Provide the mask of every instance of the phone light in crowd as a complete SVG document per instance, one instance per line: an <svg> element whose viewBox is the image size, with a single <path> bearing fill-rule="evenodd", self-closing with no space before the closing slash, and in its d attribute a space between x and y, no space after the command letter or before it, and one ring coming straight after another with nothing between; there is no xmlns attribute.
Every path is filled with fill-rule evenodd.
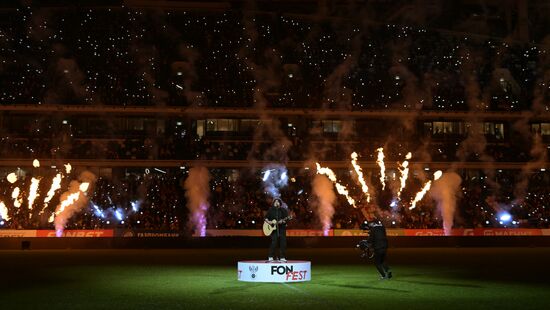
<svg viewBox="0 0 550 310"><path fill-rule="evenodd" d="M288 177L286 172L282 172L280 178L282 181L288 180Z"/></svg>
<svg viewBox="0 0 550 310"><path fill-rule="evenodd" d="M166 171L156 168L154 168L154 170L161 173L166 174Z"/></svg>
<svg viewBox="0 0 550 310"><path fill-rule="evenodd" d="M499 214L499 220L504 223L509 222L512 218L512 217L509 213L505 212L501 212L503 213Z"/></svg>
<svg viewBox="0 0 550 310"><path fill-rule="evenodd" d="M123 217L124 217L123 213L121 209L116 209L115 213L115 217L120 221L123 221Z"/></svg>
<svg viewBox="0 0 550 310"><path fill-rule="evenodd" d="M271 170L266 170L264 173L263 179L262 179L264 182L267 181L267 180L269 177L271 173Z"/></svg>
<svg viewBox="0 0 550 310"><path fill-rule="evenodd" d="M131 203L132 209L134 212L138 212L140 207L141 203L138 199L137 201L132 201Z"/></svg>
<svg viewBox="0 0 550 310"><path fill-rule="evenodd" d="M96 204L92 202L92 206L94 209L94 213L97 217L104 218L105 218L105 214L104 213Z"/></svg>

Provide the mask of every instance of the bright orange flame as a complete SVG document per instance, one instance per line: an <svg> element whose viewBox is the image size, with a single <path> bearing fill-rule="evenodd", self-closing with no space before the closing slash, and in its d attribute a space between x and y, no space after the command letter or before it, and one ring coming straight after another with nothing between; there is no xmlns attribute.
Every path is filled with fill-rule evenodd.
<svg viewBox="0 0 550 310"><path fill-rule="evenodd" d="M44 200L44 206L40 213L40 214L44 213L45 209L48 207L48 204L51 200L55 194L56 191L61 188L61 181L63 177L59 172L52 180L52 183L50 188L45 199Z"/></svg>
<svg viewBox="0 0 550 310"><path fill-rule="evenodd" d="M364 179L363 174L361 167L357 164L357 160L358 154L354 151L351 155L352 160L351 162L354 168L360 183L361 184L363 193L366 195L367 201L368 202L370 202L370 196L368 187Z"/></svg>
<svg viewBox="0 0 550 310"><path fill-rule="evenodd" d="M85 182L81 183L79 187L80 191L84 193L88 190L90 183L88 182Z"/></svg>
<svg viewBox="0 0 550 310"><path fill-rule="evenodd" d="M355 208L355 200L349 195L349 191L346 189L347 188L339 183L338 182L335 173L329 168L325 167L321 167L319 163L316 163L317 171L318 174L323 174L325 175L334 183L338 193L346 197L347 200L349 204Z"/></svg>
<svg viewBox="0 0 550 310"><path fill-rule="evenodd" d="M51 222L53 222L56 216L57 216L63 212L64 212L66 208L74 204L80 198L80 194L82 193L86 194L87 189L88 190L90 183L88 182L82 182L79 187L79 191L69 194L66 199L60 202L60 204L55 212L55 216L53 213L49 220Z"/></svg>
<svg viewBox="0 0 550 310"><path fill-rule="evenodd" d="M68 195L66 199L62 201L61 202L58 208L55 212L55 215L58 215L62 213L66 208L74 203L79 199L81 191L78 191L69 195Z"/></svg>
<svg viewBox="0 0 550 310"><path fill-rule="evenodd" d="M29 190L28 203L28 207L31 211L33 209L33 205L35 200L38 195L39 197L38 190L40 181L41 180L33 177L31 180L31 184Z"/></svg>
<svg viewBox="0 0 550 310"><path fill-rule="evenodd" d="M431 187L431 185L432 181L430 180L428 181L427 181L422 190L416 194L415 199L413 200L409 209L413 210L416 206L416 203L420 201L429 190ZM439 170L434 173L434 181L439 179L442 175L442 171Z"/></svg>
<svg viewBox="0 0 550 310"><path fill-rule="evenodd" d="M4 202L0 201L0 218L5 219L3 220L9 221L10 219L9 215L8 214L8 210Z"/></svg>
<svg viewBox="0 0 550 310"><path fill-rule="evenodd" d="M13 172L7 175L7 179L11 184L12 182L12 184L16 182L18 178L16 174Z"/></svg>
<svg viewBox="0 0 550 310"><path fill-rule="evenodd" d="M422 189L422 190L417 193L414 199L411 203L411 206L408 208L412 210L413 209L416 207L416 203L420 201L431 187L431 180L430 180L426 182L426 183Z"/></svg>
<svg viewBox="0 0 550 310"><path fill-rule="evenodd" d="M72 169L72 167L70 163L66 163L68 164L64 164L66 171L67 174L71 174L70 173Z"/></svg>
<svg viewBox="0 0 550 310"><path fill-rule="evenodd" d="M409 171L409 167L408 169L409 164L408 160L412 158L412 154L410 151L406 156L406 160L401 164L399 165L402 167L397 169L401 172L400 183L400 187L397 194L398 199L400 199L401 194L406 185L406 181L408 177Z"/></svg>
<svg viewBox="0 0 550 310"><path fill-rule="evenodd" d="M49 203L55 194L56 191L61 188L61 184L62 176L59 172L52 180L52 183L50 188L45 199L44 198L44 203Z"/></svg>
<svg viewBox="0 0 550 310"><path fill-rule="evenodd" d="M377 161L376 161L380 168L380 181L382 185L382 190L386 189L385 188L385 168L383 148L378 148L377 150L378 154L377 157Z"/></svg>
<svg viewBox="0 0 550 310"><path fill-rule="evenodd" d="M14 207L18 208L21 207L22 201L23 200L19 198L20 193L20 189L21 188L17 187L12 191L12 197L14 200Z"/></svg>

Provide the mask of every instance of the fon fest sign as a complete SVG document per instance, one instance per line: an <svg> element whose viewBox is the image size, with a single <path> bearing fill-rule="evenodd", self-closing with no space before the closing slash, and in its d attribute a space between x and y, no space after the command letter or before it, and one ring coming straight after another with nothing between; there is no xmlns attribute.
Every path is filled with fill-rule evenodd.
<svg viewBox="0 0 550 310"><path fill-rule="evenodd" d="M237 278L239 281L250 282L269 282L276 283L299 282L311 281L311 262L307 261L295 261L295 260L284 262L275 261L271 262L260 260L256 260L254 261L242 261L238 262Z"/></svg>

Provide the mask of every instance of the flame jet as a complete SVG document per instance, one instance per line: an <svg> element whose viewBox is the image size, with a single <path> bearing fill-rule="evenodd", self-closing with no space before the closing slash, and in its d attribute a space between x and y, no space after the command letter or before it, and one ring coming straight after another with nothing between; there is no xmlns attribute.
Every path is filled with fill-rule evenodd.
<svg viewBox="0 0 550 310"><path fill-rule="evenodd" d="M408 177L409 171L409 167L408 169L409 164L408 160L412 158L412 154L410 151L406 156L406 160L401 163L399 170L401 174L400 181L400 187L397 194L397 198L400 199L401 194L406 185L406 181Z"/></svg>
<svg viewBox="0 0 550 310"><path fill-rule="evenodd" d="M377 150L378 154L377 157L377 161L376 161L380 168L380 181L382 185L382 190L386 189L385 188L385 166L384 159L385 157L383 152L383 148L378 148Z"/></svg>
<svg viewBox="0 0 550 310"><path fill-rule="evenodd" d="M29 189L28 202L28 206L29 210L32 210L35 199L39 196L38 191L40 180L41 179L35 178L33 177L31 180L31 184Z"/></svg>
<svg viewBox="0 0 550 310"><path fill-rule="evenodd" d="M40 213L40 214L44 213L45 209L47 208L49 203L52 199L54 196L56 191L61 188L61 181L63 177L62 174L58 173L52 180L52 183L47 195L44 200L44 206Z"/></svg>
<svg viewBox="0 0 550 310"><path fill-rule="evenodd" d="M4 202L0 201L0 218L9 222L10 218L8 214L8 210Z"/></svg>
<svg viewBox="0 0 550 310"><path fill-rule="evenodd" d="M12 192L12 197L14 200L14 207L18 208L21 207L22 201L23 200L19 197L20 193L20 188L16 186Z"/></svg>
<svg viewBox="0 0 550 310"><path fill-rule="evenodd" d="M422 189L422 190L417 193L409 208L411 210L415 208L417 203L421 200L431 187L431 185L432 181L430 180L426 182L426 183ZM434 173L434 181L439 179L442 175L442 171L439 170Z"/></svg>
<svg viewBox="0 0 550 310"><path fill-rule="evenodd" d="M346 187L338 183L335 173L329 168L325 167L321 167L319 163L316 163L317 171L318 174L323 174L327 176L335 185L338 193L346 197L347 200L349 204L355 208L356 208L355 201L349 194L349 192Z"/></svg>
<svg viewBox="0 0 550 310"><path fill-rule="evenodd" d="M362 188L363 193L366 195L367 202L370 202L371 198L369 193L369 189L364 179L363 173L361 167L357 164L357 160L358 154L354 151L351 155L352 160L351 162L354 168Z"/></svg>

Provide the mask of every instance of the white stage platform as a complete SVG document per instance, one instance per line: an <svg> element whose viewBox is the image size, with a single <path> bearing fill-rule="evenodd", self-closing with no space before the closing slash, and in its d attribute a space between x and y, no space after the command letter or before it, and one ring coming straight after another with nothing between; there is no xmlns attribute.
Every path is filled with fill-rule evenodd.
<svg viewBox="0 0 550 310"><path fill-rule="evenodd" d="M270 262L266 260L251 260L249 261L238 261L238 280L248 282L270 282L275 283L298 282L311 281L311 261L291 260L286 262L274 261Z"/></svg>

